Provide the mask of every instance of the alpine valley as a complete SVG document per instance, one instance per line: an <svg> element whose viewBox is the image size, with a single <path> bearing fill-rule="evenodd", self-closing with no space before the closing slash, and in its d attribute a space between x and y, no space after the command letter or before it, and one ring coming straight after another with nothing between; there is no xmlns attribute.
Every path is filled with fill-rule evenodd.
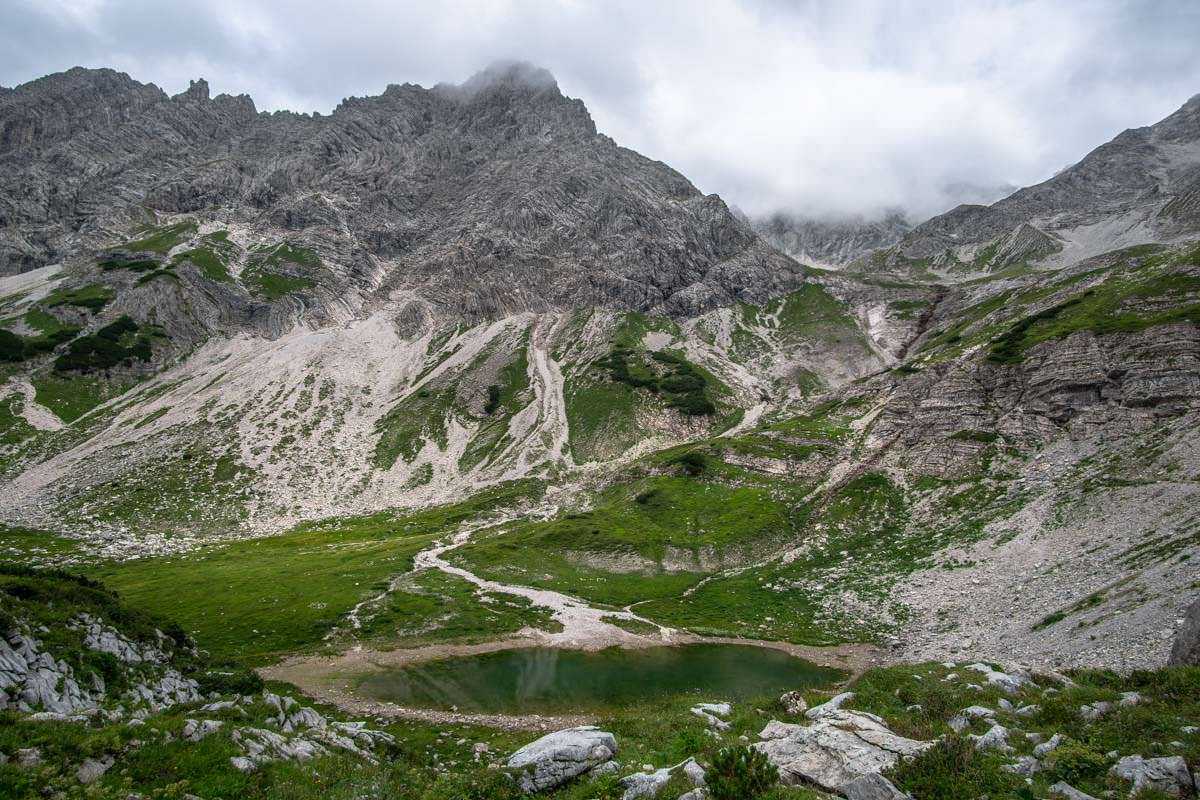
<svg viewBox="0 0 1200 800"><path fill-rule="evenodd" d="M211 96L203 79L176 97L111 70L69 69L0 93L0 710L0 796L488 798L535 790L566 798L623 797L912 797L1191 796L1200 753L1200 171L1200 94L1158 123L1121 133L1052 178L988 205L963 205L915 226L896 214L879 221L748 220L671 168L614 143L542 68L500 63L460 85L391 85L380 96L346 99L330 115L258 112L249 96ZM492 658L526 648L636 653L722 645L798 655L825 669L782 699L674 694L620 707L495 709L397 702L371 695L362 679L438 659ZM723 742L754 738L786 785L765 794L722 794Z"/></svg>

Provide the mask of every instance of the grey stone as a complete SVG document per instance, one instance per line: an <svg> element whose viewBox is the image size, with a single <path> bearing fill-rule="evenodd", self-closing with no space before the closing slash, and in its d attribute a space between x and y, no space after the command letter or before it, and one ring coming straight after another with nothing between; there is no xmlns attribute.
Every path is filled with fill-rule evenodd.
<svg viewBox="0 0 1200 800"><path fill-rule="evenodd" d="M999 687L1007 693L1013 694L1023 686L1030 684L1032 680L1026 672L1015 670L1011 673L999 671L986 664L980 663L968 665L967 669L974 670L983 674L987 683Z"/></svg>
<svg viewBox="0 0 1200 800"><path fill-rule="evenodd" d="M33 768L39 766L42 762L42 758L40 748L30 748L18 749L15 753L15 763L17 767L24 769Z"/></svg>
<svg viewBox="0 0 1200 800"><path fill-rule="evenodd" d="M1031 778L1040 770L1040 763L1034 756L1019 756L1016 762L1004 765L1000 767L1001 771L1018 775L1022 777Z"/></svg>
<svg viewBox="0 0 1200 800"><path fill-rule="evenodd" d="M1200 595L1189 606L1184 618L1184 622L1175 634L1175 638L1167 664L1183 666L1185 665L1200 666Z"/></svg>
<svg viewBox="0 0 1200 800"><path fill-rule="evenodd" d="M893 733L879 717L865 712L834 710L825 713L810 725L798 725L772 721L761 732L762 741L754 744L779 769L781 781L787 784L812 783L826 791L837 792L842 786L864 775L878 773L894 765L900 757L912 756L930 746L933 742L924 742L905 738Z"/></svg>
<svg viewBox="0 0 1200 800"><path fill-rule="evenodd" d="M617 742L611 733L601 731L593 726L582 726L550 733L519 749L508 759L506 766L516 774L519 785L526 792L540 791L555 787L611 759L617 750Z"/></svg>
<svg viewBox="0 0 1200 800"><path fill-rule="evenodd" d="M671 781L671 768L662 768L649 773L636 773L625 777L618 781L619 788L623 789L622 800L643 800L656 797L660 790Z"/></svg>
<svg viewBox="0 0 1200 800"><path fill-rule="evenodd" d="M797 716L804 713L808 708L807 702L799 691L788 691L780 697L780 701L785 713L793 716Z"/></svg>
<svg viewBox="0 0 1200 800"><path fill-rule="evenodd" d="M1122 758L1109 770L1110 774L1132 783L1134 795L1146 787L1163 791L1175 797L1183 797L1190 793L1193 788L1191 776L1183 758L1178 756L1154 758L1148 759L1135 755Z"/></svg>
<svg viewBox="0 0 1200 800"><path fill-rule="evenodd" d="M233 767L240 772L245 773L252 773L257 771L257 765L254 761L247 757L241 756L236 757L231 757L230 762Z"/></svg>
<svg viewBox="0 0 1200 800"><path fill-rule="evenodd" d="M1056 733L1047 741L1036 745L1033 750L1033 755L1039 759L1044 758L1050 753L1057 748L1060 743L1062 738L1060 734Z"/></svg>
<svg viewBox="0 0 1200 800"><path fill-rule="evenodd" d="M876 773L869 773L854 779L841 787L841 794L848 800L912 800L909 796L898 789L887 779Z"/></svg>
<svg viewBox="0 0 1200 800"><path fill-rule="evenodd" d="M1094 721L1099 719L1105 715L1111 708L1112 704L1105 701L1097 701L1080 707L1079 711L1082 718L1089 721Z"/></svg>
<svg viewBox="0 0 1200 800"><path fill-rule="evenodd" d="M805 713L806 719L815 720L838 711L842 705L855 697L855 692L844 692L835 696L825 703L809 708Z"/></svg>
<svg viewBox="0 0 1200 800"><path fill-rule="evenodd" d="M100 780L103 776L114 763L113 757L106 756L100 759L86 759L76 770L76 779L81 783L85 784L90 784Z"/></svg>
<svg viewBox="0 0 1200 800"><path fill-rule="evenodd" d="M994 724L988 731L981 735L969 735L977 750L984 751L994 750L1005 753L1010 753L1014 749L1007 743L1008 729L998 724Z"/></svg>
<svg viewBox="0 0 1200 800"><path fill-rule="evenodd" d="M1098 800L1087 794L1076 789L1067 783L1061 781L1049 786L1050 793L1064 797L1068 800Z"/></svg>

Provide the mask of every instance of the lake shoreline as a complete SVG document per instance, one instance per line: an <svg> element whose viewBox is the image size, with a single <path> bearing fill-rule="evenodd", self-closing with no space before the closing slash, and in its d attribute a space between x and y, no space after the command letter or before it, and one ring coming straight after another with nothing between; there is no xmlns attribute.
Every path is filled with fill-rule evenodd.
<svg viewBox="0 0 1200 800"><path fill-rule="evenodd" d="M423 647L386 650L357 647L331 655L312 654L291 656L276 664L259 668L258 673L265 679L289 682L316 700L333 705L345 712L439 724L477 725L506 730L550 730L594 723L595 714L496 714L470 713L404 706L359 695L355 688L363 675L409 665L525 648L551 648L582 651L595 651L615 647L630 650L695 644L748 646L778 650L818 666L842 670L847 675L836 685L844 685L867 669L888 662L884 650L873 645L851 644L823 647L729 637L709 637L675 633L668 637L625 635L567 642L557 637L530 632L525 635L472 644L441 644Z"/></svg>

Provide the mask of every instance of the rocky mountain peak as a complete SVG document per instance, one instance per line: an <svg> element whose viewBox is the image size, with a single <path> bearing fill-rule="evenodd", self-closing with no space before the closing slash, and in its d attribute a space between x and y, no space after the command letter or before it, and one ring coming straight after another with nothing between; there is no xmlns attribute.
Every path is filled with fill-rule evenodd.
<svg viewBox="0 0 1200 800"><path fill-rule="evenodd" d="M189 88L183 92L176 95L171 99L178 100L205 101L209 100L210 96L209 84L203 77L193 81L189 81Z"/></svg>
<svg viewBox="0 0 1200 800"><path fill-rule="evenodd" d="M0 95L0 155L13 151L45 150L57 142L83 131L119 125L149 107L166 99L166 95L155 85L138 83L128 75L111 69L93 69L75 67L64 72L51 75L26 83Z"/></svg>

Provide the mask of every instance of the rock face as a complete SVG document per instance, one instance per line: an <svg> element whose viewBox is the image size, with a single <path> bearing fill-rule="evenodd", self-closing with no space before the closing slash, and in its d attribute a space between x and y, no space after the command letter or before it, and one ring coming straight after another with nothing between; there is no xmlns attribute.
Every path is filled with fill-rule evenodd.
<svg viewBox="0 0 1200 800"><path fill-rule="evenodd" d="M0 637L0 707L29 713L39 711L70 717L95 710L106 695L104 682L99 675L89 673L82 682L70 665L61 659L56 660L30 632L17 628ZM72 627L84 630L83 647L114 655L127 665L146 667L134 673L133 687L125 694L129 701L159 708L200 699L196 682L185 678L175 669L167 664L171 657L164 648L170 640L159 632L159 646L144 645L133 641L91 616L82 615L72 623Z"/></svg>
<svg viewBox="0 0 1200 800"><path fill-rule="evenodd" d="M1156 125L1126 131L1045 182L1019 190L989 206L965 204L917 226L886 254L874 257L873 263L907 269L915 262L945 270L949 273L993 270L1060 252L1062 258L1076 260L1122 247L1194 235L1200 196L1200 171L1196 167L1200 146L1200 94Z"/></svg>
<svg viewBox="0 0 1200 800"><path fill-rule="evenodd" d="M837 268L848 264L871 251L887 247L897 242L912 229L912 225L902 213L894 212L877 219L850 218L825 220L778 214L754 222L754 228L768 243L800 262L811 266Z"/></svg>
<svg viewBox="0 0 1200 800"><path fill-rule="evenodd" d="M551 733L521 748L512 754L506 763L506 767L513 771L521 788L527 792L536 792L557 786L611 759L617 750L616 740L611 733L604 732L593 726L580 726Z"/></svg>
<svg viewBox="0 0 1200 800"><path fill-rule="evenodd" d="M761 742L753 744L779 769L781 781L787 784L811 783L826 791L845 794L847 785L866 776L875 775L894 765L900 757L910 757L930 746L933 742L923 742L902 737L892 732L879 717L869 713L832 709L818 717L808 726L771 721L760 734Z"/></svg>
<svg viewBox="0 0 1200 800"><path fill-rule="evenodd" d="M83 244L103 245L105 228L134 219L142 205L166 214L199 212L232 225L241 222L312 244L332 269L322 280L337 287L333 296L316 293L316 306L350 295L413 289L434 304L471 319L584 305L652 310L680 316L738 300L758 302L802 281L794 263L767 246L714 195L703 196L679 173L613 143L598 132L582 102L562 96L551 74L523 64L501 64L458 86L391 85L380 97L348 98L331 115L259 114L248 96L210 98L203 80L175 98L112 71L76 69L25 84L0 97L0 195L5 198L0 231L0 276L71 258Z"/></svg>
<svg viewBox="0 0 1200 800"><path fill-rule="evenodd" d="M1200 665L1200 598L1196 598L1189 607L1182 626L1176 634L1169 661L1173 665Z"/></svg>

